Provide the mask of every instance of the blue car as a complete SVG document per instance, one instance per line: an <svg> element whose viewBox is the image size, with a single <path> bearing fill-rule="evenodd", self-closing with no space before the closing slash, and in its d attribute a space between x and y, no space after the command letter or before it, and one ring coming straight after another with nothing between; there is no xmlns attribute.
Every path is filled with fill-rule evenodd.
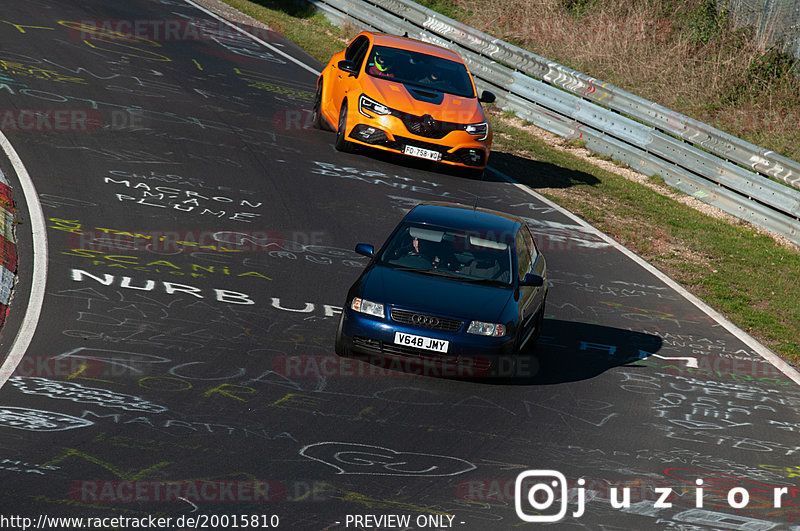
<svg viewBox="0 0 800 531"><path fill-rule="evenodd" d="M337 330L335 349L339 356L355 356L394 362L383 366L402 369L419 366L436 367L440 375L479 376L512 374L520 352L535 345L543 324L547 291L545 258L539 251L528 228L522 219L505 213L453 203L433 202L419 204L405 216L378 252L370 244L358 243L355 251L372 259L348 293Z"/></svg>

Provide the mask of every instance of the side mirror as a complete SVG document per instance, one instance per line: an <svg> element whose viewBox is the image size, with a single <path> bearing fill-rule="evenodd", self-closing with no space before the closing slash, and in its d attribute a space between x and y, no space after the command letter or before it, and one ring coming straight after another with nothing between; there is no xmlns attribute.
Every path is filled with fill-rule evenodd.
<svg viewBox="0 0 800 531"><path fill-rule="evenodd" d="M355 247L355 252L370 258L374 257L375 253L373 244L362 243L358 243Z"/></svg>
<svg viewBox="0 0 800 531"><path fill-rule="evenodd" d="M342 70L351 74L357 74L358 70L355 64L350 60L341 60L338 64L338 69Z"/></svg>
<svg viewBox="0 0 800 531"><path fill-rule="evenodd" d="M478 102L490 104L488 103L494 103L496 99L496 97L492 92L486 91L484 90L481 94Z"/></svg>
<svg viewBox="0 0 800 531"><path fill-rule="evenodd" d="M544 280L542 276L532 273L528 273L520 282L520 286L538 287L543 286Z"/></svg>

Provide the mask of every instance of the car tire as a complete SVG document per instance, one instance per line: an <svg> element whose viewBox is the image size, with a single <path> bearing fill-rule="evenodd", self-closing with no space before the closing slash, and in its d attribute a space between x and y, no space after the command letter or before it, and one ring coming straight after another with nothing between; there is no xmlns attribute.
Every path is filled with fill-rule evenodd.
<svg viewBox="0 0 800 531"><path fill-rule="evenodd" d="M312 115L311 119L312 123L312 127L319 129L326 129L324 121L321 115L322 86L322 78L320 78L318 82L314 102L312 109Z"/></svg>
<svg viewBox="0 0 800 531"><path fill-rule="evenodd" d="M347 118L347 99L342 104L339 117L335 146L336 150L343 152L353 152L353 143L347 140L346 141Z"/></svg>
<svg viewBox="0 0 800 531"><path fill-rule="evenodd" d="M346 346L344 341L343 334L344 310L340 317L336 334L334 348L335 352L338 356L345 357L349 355L349 350Z"/></svg>

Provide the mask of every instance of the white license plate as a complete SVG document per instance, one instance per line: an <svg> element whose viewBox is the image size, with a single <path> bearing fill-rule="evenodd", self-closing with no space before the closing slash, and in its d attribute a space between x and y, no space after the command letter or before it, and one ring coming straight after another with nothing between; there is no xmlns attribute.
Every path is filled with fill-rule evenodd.
<svg viewBox="0 0 800 531"><path fill-rule="evenodd" d="M394 343L401 345L410 346L418 348L442 353L446 353L448 351L449 343L448 341L397 332L395 334Z"/></svg>
<svg viewBox="0 0 800 531"><path fill-rule="evenodd" d="M403 151L404 154L426 159L436 161L441 161L441 153L437 151L429 150L423 148L419 148L414 146L406 145Z"/></svg>

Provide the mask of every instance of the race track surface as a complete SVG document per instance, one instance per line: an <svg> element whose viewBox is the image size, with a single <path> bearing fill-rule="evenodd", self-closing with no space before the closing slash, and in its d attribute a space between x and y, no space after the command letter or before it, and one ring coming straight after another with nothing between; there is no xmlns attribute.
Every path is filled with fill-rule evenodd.
<svg viewBox="0 0 800 531"><path fill-rule="evenodd" d="M47 284L33 276L32 221L16 167L3 155L0 169L13 186L21 223L17 226L19 278L0 346L5 355L23 327L30 294L44 286L42 310L24 356L0 391L0 515L24 517L49 528L68 527L40 517L170 518L167 529L201 526L300 529L507 529L523 523L515 508L515 478L527 469L560 471L570 489L560 529L788 529L799 515L800 392L795 384L737 336L596 232L490 171L483 182L378 155L336 153L333 133L310 129L309 113L319 64L280 35L261 31L266 48L181 0L31 0L6 3L0 16L0 126L23 162L37 190L47 235ZM367 262L351 250L358 241L380 245L407 210L422 200L474 202L479 205L525 216L547 259L550 287L544 333L535 357L529 354L520 376L508 383L398 373L333 355L333 338L344 296ZM522 510L535 519L558 513L562 500L536 511L522 495ZM612 507L625 491L631 496L626 507ZM779 508L773 494L787 486ZM564 171L542 164L542 172Z"/></svg>

